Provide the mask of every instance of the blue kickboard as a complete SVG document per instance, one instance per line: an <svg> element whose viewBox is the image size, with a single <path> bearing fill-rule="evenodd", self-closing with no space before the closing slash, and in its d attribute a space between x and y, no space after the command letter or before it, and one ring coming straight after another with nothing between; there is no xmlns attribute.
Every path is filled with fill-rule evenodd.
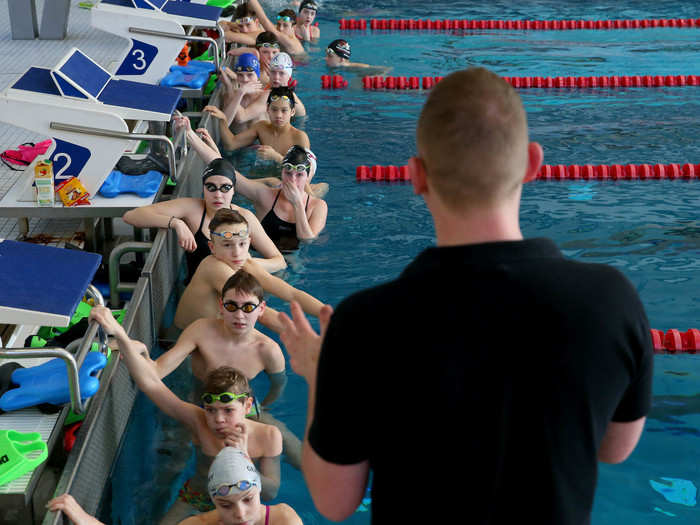
<svg viewBox="0 0 700 525"><path fill-rule="evenodd" d="M192 60L185 66L173 65L169 68L171 72L176 71L180 71L184 73L193 74L199 73L203 71L211 72L215 72L216 66L211 62L202 61L196 60Z"/></svg>
<svg viewBox="0 0 700 525"><path fill-rule="evenodd" d="M196 73L190 74L180 70L175 70L167 74L160 82L161 86L175 87L175 86L192 88L193 89L200 89L207 83L210 74L209 71L204 70L200 70Z"/></svg>
<svg viewBox="0 0 700 525"><path fill-rule="evenodd" d="M112 198L124 193L134 193L143 198L153 195L157 192L164 175L157 171L149 171L140 175L126 175L117 170L113 170L109 175L99 190L99 194L105 197Z"/></svg>
<svg viewBox="0 0 700 525"><path fill-rule="evenodd" d="M179 90L165 87L126 80L113 79L109 82L100 95L98 100L105 104L157 112L170 115L174 112L181 95Z"/></svg>
<svg viewBox="0 0 700 525"><path fill-rule="evenodd" d="M162 8L162 12L173 15L188 17L217 22L221 16L222 8L218 7L179 1L168 1Z"/></svg>
<svg viewBox="0 0 700 525"><path fill-rule="evenodd" d="M72 250L9 240L0 241L0 309L4 307L43 312L71 317L76 309L99 266L101 259L101 255L77 250Z"/></svg>
<svg viewBox="0 0 700 525"><path fill-rule="evenodd" d="M38 366L18 369L13 372L11 378L12 382L20 386L9 390L0 397L0 409L6 412L34 406L45 403L56 405L62 405L70 402L70 393L66 365L59 357ZM81 397L83 401L95 394L99 388L99 380L96 376L98 371L104 368L107 363L107 359L101 352L88 352L79 372L79 378Z"/></svg>

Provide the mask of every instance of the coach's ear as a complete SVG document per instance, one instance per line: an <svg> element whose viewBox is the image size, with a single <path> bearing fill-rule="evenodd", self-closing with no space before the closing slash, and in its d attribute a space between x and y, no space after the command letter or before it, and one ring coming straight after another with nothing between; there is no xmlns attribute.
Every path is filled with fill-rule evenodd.
<svg viewBox="0 0 700 525"><path fill-rule="evenodd" d="M543 161L543 150L540 144L536 142L530 142L528 146L528 164L527 171L523 180L523 182L529 182L535 179L538 174Z"/></svg>
<svg viewBox="0 0 700 525"><path fill-rule="evenodd" d="M415 195L423 195L427 190L426 170L422 158L414 156L409 159L408 164L408 169Z"/></svg>

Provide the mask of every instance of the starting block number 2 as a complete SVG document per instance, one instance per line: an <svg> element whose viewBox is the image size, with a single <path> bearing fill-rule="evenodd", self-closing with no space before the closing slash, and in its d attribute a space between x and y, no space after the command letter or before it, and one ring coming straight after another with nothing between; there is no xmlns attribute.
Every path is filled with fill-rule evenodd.
<svg viewBox="0 0 700 525"><path fill-rule="evenodd" d="M132 39L132 46L116 72L116 75L143 75L147 70L150 65L157 54L158 50L155 46L138 40Z"/></svg>
<svg viewBox="0 0 700 525"><path fill-rule="evenodd" d="M91 155L90 150L84 147L58 139L54 138L56 146L49 159L52 161L54 172L54 181L59 182L73 177L79 177Z"/></svg>

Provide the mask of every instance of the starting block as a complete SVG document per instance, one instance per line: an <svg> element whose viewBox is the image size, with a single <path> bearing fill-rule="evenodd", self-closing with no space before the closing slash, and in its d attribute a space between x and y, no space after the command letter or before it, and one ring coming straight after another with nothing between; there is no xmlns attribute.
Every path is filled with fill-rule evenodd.
<svg viewBox="0 0 700 525"><path fill-rule="evenodd" d="M53 143L45 155L53 162L55 185L72 176L78 177L93 198L135 136L131 135L125 120L169 121L182 94L177 89L117 79L79 50L74 47L53 69L31 67L14 83L0 94L0 120L53 138ZM17 184L25 184L16 194L17 201L34 201L33 177L21 177ZM32 163L26 173L34 173Z"/></svg>
<svg viewBox="0 0 700 525"><path fill-rule="evenodd" d="M217 47L216 60L217 70L221 46L211 38L205 37L190 36L185 33L184 26L211 28L217 28L222 9L218 7L178 0L103 0L91 10L92 25L102 30L129 40L131 45L119 60L114 74L115 78L128 78L151 84L157 84L166 74L183 47L183 41L208 41Z"/></svg>

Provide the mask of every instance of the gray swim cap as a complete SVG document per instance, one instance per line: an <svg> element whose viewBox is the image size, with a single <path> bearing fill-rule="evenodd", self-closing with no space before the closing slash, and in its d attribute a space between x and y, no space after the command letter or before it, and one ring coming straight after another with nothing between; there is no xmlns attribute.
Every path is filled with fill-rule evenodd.
<svg viewBox="0 0 700 525"><path fill-rule="evenodd" d="M210 497L213 501L215 496L225 497L229 495L245 492L254 486L261 490L261 480L258 472L248 455L238 449L231 447L224 447L216 456L209 469L207 489Z"/></svg>

